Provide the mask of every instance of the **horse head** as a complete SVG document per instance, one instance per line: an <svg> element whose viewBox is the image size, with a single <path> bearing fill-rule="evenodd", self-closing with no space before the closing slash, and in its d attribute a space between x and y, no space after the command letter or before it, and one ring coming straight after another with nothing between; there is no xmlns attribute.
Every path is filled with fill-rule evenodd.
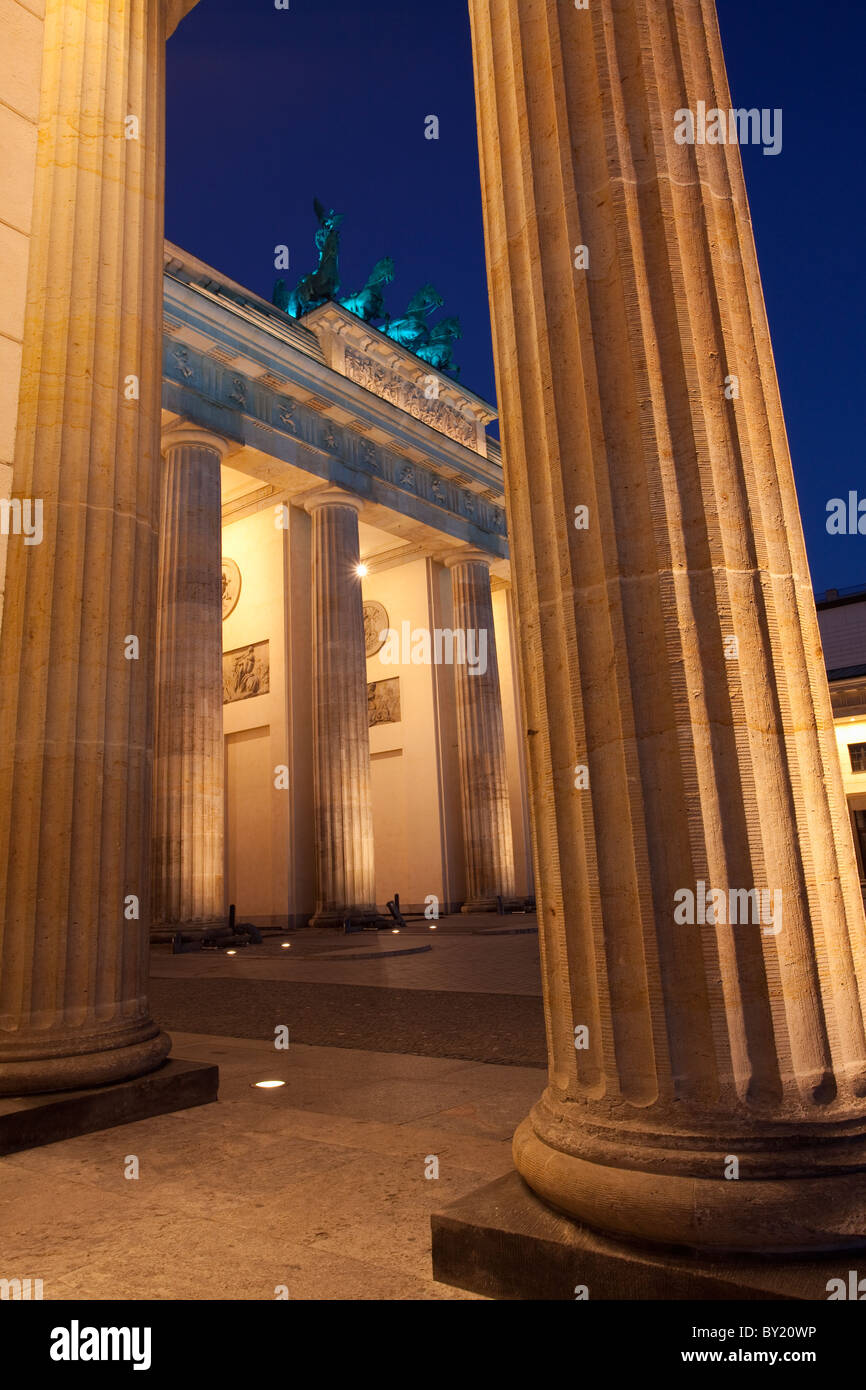
<svg viewBox="0 0 866 1390"><path fill-rule="evenodd" d="M394 276L394 263L392 257L384 257L374 266L367 283L367 287L371 288L386 284L392 283Z"/></svg>
<svg viewBox="0 0 866 1390"><path fill-rule="evenodd" d="M428 315L436 309L443 305L444 301L442 297L430 283L420 288L409 302L406 312L406 317L411 317Z"/></svg>
<svg viewBox="0 0 866 1390"><path fill-rule="evenodd" d="M444 319L432 327L429 340L431 344L443 344L452 342L462 337L462 328L458 317L453 316Z"/></svg>

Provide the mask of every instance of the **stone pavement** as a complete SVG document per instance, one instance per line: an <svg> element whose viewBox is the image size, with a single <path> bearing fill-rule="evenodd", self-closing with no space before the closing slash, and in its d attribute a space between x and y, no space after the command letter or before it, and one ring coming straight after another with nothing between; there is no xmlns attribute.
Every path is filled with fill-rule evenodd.
<svg viewBox="0 0 866 1390"><path fill-rule="evenodd" d="M398 935L385 932L352 935L303 931L265 939L262 945L243 948L231 957L220 951L173 956L167 946L153 949L150 994L154 1014L168 1029L266 1040L273 1037L275 1025L284 1024L298 1043L518 1065L545 1065L546 1055L535 919L487 916L474 919L445 918L434 933L424 924L412 924Z"/></svg>
<svg viewBox="0 0 866 1390"><path fill-rule="evenodd" d="M542 1070L294 1045L282 1053L266 1042L175 1034L175 1056L218 1063L221 1073L220 1102L0 1159L0 1277L42 1278L45 1299L273 1299L280 1284L294 1300L436 1300L474 1297L431 1280L429 1214L511 1169L510 1134L544 1087ZM256 1080L285 1079L279 1090L255 1090ZM439 1179L424 1178L432 1155L439 1159ZM126 1179L132 1155L139 1160L139 1178Z"/></svg>
<svg viewBox="0 0 866 1390"><path fill-rule="evenodd" d="M443 919L434 932L423 924L412 923L395 935L389 930L345 936L338 933L306 930L266 937L261 945L242 948L233 956L211 951L173 956L169 946L153 947L151 970L152 977L185 980L214 978L288 980L420 990L477 992L541 996L538 938L535 916L498 918L491 914L470 919L462 931L461 918Z"/></svg>

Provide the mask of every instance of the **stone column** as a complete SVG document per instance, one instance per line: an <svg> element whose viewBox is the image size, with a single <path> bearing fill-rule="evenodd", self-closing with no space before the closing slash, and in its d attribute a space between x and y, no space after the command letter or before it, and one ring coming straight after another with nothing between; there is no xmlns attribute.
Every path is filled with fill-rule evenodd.
<svg viewBox="0 0 866 1390"><path fill-rule="evenodd" d="M514 862L503 721L490 582L490 558L481 551L465 550L445 559L451 574L454 630L466 640L466 653L475 663L455 662L455 673L466 886L463 913L495 910L497 896L514 898Z"/></svg>
<svg viewBox="0 0 866 1390"><path fill-rule="evenodd" d="M224 857L224 747L222 683L221 520L220 462L229 449L222 438L190 426L170 430L163 439L164 457L158 579L154 837L154 924L207 925L225 918Z"/></svg>
<svg viewBox="0 0 866 1390"><path fill-rule="evenodd" d="M360 561L358 519L361 502L335 488L328 488L306 501L313 528L313 681L315 808L318 885L314 925L333 925L349 916L375 918L375 876L365 650L361 581L357 572Z"/></svg>
<svg viewBox="0 0 866 1390"><path fill-rule="evenodd" d="M612 1232L682 1245L782 1251L863 1243L866 1199L866 936L818 631L738 147L676 142L677 112L731 107L713 0L595 0L581 11L569 0L471 0L485 221L520 638L538 869L550 1069L549 1087L515 1137L515 1161L526 1182L558 1209ZM702 905L711 888L724 892L725 918ZM772 894L754 923L753 888Z"/></svg>
<svg viewBox="0 0 866 1390"><path fill-rule="evenodd" d="M150 1017L147 1002L156 554L161 377L164 18L158 0L47 0L37 164L13 495L42 502L43 542L29 547L11 538L0 656L0 1094L76 1088L133 1077L159 1066L171 1044ZM137 138L126 138L129 115L138 118Z"/></svg>

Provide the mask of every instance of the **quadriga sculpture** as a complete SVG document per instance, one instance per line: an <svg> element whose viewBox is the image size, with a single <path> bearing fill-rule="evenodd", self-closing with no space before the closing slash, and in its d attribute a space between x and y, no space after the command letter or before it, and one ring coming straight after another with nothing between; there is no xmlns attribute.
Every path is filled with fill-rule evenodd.
<svg viewBox="0 0 866 1390"><path fill-rule="evenodd" d="M385 257L379 261L373 269L364 287L360 290L340 300L341 305L367 323L385 317L384 297L382 290L384 286L391 283L394 277L394 263L391 257Z"/></svg>

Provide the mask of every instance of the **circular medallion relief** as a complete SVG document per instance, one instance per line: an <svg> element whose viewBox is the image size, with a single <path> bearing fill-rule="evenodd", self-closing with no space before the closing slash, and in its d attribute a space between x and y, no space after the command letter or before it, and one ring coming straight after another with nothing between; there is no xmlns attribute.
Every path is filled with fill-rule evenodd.
<svg viewBox="0 0 866 1390"><path fill-rule="evenodd" d="M241 590L241 574L237 563L232 559L224 558L222 562L222 615L223 621L232 613L238 602Z"/></svg>
<svg viewBox="0 0 866 1390"><path fill-rule="evenodd" d="M386 641L389 627L389 618L386 610L381 603L374 601L368 601L363 603L363 609L366 657L371 657L379 651Z"/></svg>

